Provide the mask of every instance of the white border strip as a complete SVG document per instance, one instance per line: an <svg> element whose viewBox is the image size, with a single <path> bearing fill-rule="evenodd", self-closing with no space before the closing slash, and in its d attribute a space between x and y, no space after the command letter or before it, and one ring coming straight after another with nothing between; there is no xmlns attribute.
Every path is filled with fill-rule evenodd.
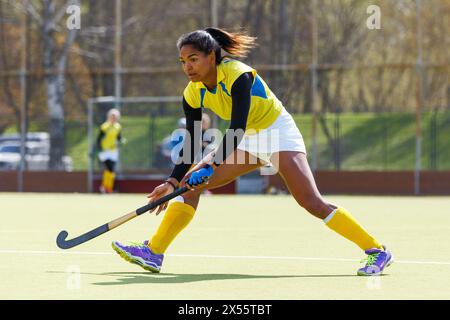
<svg viewBox="0 0 450 320"><path fill-rule="evenodd" d="M358 262L358 259L336 258L305 257L261 256L242 256L220 255L187 254L167 254L168 257L187 257L198 258L221 259L232 259L255 260L257 259L262 260L289 260L312 261L344 262ZM22 250L0 250L0 254L27 254L50 255L115 255L115 252L105 252L69 251L44 251ZM395 263L402 264L410 264L433 265L450 265L450 262L430 261L395 260Z"/></svg>

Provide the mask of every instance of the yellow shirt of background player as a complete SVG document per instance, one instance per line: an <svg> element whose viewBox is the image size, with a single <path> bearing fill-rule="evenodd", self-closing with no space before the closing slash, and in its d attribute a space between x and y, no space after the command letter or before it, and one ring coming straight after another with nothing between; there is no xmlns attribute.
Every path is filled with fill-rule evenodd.
<svg viewBox="0 0 450 320"><path fill-rule="evenodd" d="M104 137L101 141L101 146L102 150L113 150L117 149L117 139L119 135L121 130L121 126L118 122L113 124L107 121L101 125L100 130L104 133Z"/></svg>
<svg viewBox="0 0 450 320"><path fill-rule="evenodd" d="M203 107L211 110L221 118L225 120L230 120L232 109L231 89L233 84L243 73L250 72L253 74L254 80L251 92L251 103L246 130L252 129L257 131L268 128L277 118L281 112L283 105L271 91L262 78L257 74L256 70L245 64L237 60L226 58L217 66L217 87L210 92L202 82L189 82L183 93L185 99L192 108L199 108Z"/></svg>

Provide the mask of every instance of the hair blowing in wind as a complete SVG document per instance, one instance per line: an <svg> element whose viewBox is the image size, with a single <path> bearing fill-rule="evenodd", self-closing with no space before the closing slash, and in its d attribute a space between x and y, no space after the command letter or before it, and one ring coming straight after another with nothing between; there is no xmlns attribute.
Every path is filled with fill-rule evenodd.
<svg viewBox="0 0 450 320"><path fill-rule="evenodd" d="M233 57L243 58L247 56L250 50L256 46L256 37L249 36L246 32L229 32L222 29L209 27L203 30L197 30L187 34L182 35L177 42L177 46L179 50L185 45L192 45L198 50L208 54L215 50L216 56L216 61L218 64L222 60L221 49L222 49Z"/></svg>

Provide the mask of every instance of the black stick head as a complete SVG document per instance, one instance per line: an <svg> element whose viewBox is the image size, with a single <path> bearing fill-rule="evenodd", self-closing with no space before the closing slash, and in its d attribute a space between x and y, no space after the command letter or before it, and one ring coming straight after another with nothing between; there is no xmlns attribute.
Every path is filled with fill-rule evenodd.
<svg viewBox="0 0 450 320"><path fill-rule="evenodd" d="M68 237L68 232L64 230L65 231L61 231L58 235L56 241L57 246L62 249L66 249L70 248L70 247L66 241L67 235Z"/></svg>

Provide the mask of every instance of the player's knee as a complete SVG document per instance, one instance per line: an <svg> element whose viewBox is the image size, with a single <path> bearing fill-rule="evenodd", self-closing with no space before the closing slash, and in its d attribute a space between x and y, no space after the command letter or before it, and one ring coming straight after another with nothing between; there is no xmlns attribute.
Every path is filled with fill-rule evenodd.
<svg viewBox="0 0 450 320"><path fill-rule="evenodd" d="M189 205L196 209L199 203L200 198L200 194L197 190L193 190L183 194L182 196L183 200L184 203Z"/></svg>

